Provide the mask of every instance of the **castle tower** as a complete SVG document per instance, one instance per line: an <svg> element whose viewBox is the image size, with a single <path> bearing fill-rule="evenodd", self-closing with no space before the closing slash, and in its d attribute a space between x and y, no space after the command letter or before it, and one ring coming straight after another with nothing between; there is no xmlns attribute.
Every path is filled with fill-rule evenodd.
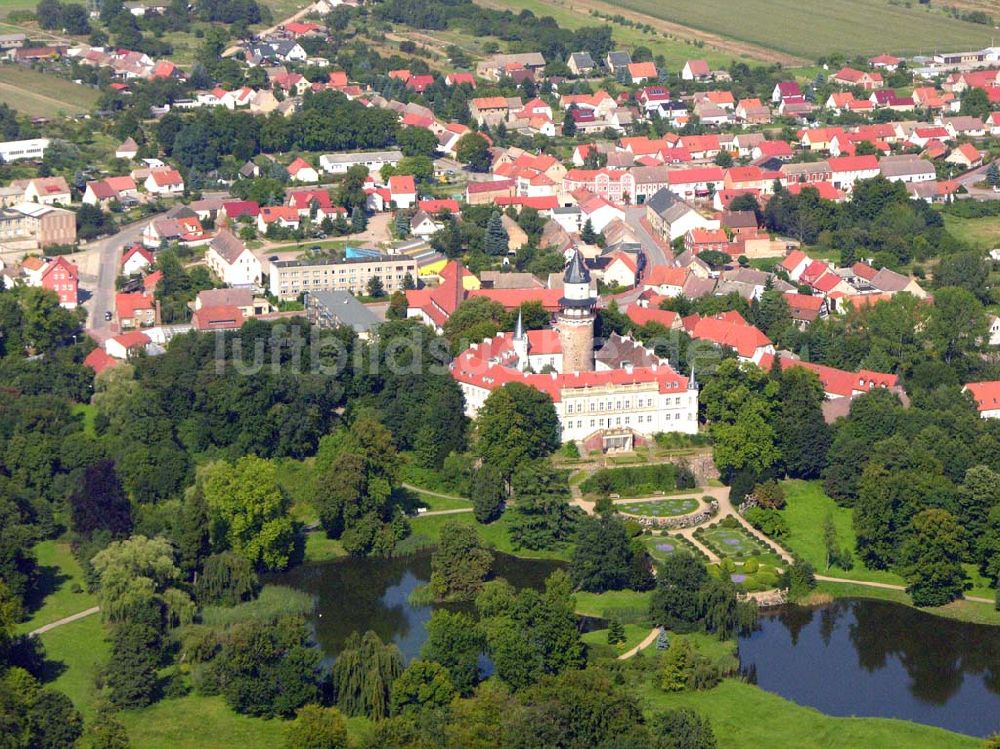
<svg viewBox="0 0 1000 749"><path fill-rule="evenodd" d="M594 370L594 308L596 300L591 297L589 272L585 266L582 255L577 250L571 259L564 276L564 294L560 301L557 325L562 351L562 372L572 372L577 371L588 372Z"/></svg>
<svg viewBox="0 0 1000 749"><path fill-rule="evenodd" d="M518 370L527 371L529 367L529 349L527 333L524 329L522 315L520 311L518 317L513 337L513 350L518 359Z"/></svg>

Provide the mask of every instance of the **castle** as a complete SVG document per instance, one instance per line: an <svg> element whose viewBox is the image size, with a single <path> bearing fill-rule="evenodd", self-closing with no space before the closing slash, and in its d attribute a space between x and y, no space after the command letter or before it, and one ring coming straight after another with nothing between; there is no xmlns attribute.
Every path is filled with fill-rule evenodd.
<svg viewBox="0 0 1000 749"><path fill-rule="evenodd" d="M664 360L632 339L613 334L595 350L594 324L597 299L591 295L590 275L579 252L574 253L566 269L555 329L525 331L520 316L514 331L499 334L467 348L452 362L451 369L465 396L467 415L474 418L492 390L510 382L522 382L551 395L560 422L563 442L580 441L589 450L617 451L630 449L659 432L698 433L698 386L695 378L682 377Z"/></svg>

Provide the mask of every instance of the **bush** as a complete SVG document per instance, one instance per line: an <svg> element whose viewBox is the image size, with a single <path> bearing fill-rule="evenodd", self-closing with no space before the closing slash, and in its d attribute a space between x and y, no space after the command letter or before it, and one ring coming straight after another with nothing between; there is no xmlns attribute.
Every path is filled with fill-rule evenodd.
<svg viewBox="0 0 1000 749"><path fill-rule="evenodd" d="M754 574L758 571L759 567L758 561L754 559L750 559L743 564L743 572L749 575Z"/></svg>
<svg viewBox="0 0 1000 749"><path fill-rule="evenodd" d="M658 464L638 467L605 469L598 470L581 483L580 488L583 493L595 493L604 495L617 494L623 497L634 497L661 491L670 491L677 488L677 467L671 464Z"/></svg>
<svg viewBox="0 0 1000 749"><path fill-rule="evenodd" d="M753 496L761 507L777 510L784 509L786 502L783 489L779 483L773 479L757 485L753 490Z"/></svg>
<svg viewBox="0 0 1000 749"><path fill-rule="evenodd" d="M789 528L785 519L780 512L774 509L767 509L759 507L749 507L743 515L749 523L766 535L780 541L788 536Z"/></svg>
<svg viewBox="0 0 1000 749"><path fill-rule="evenodd" d="M560 454L564 457L570 459L575 459L580 457L580 453L576 443L572 441L563 444L560 450Z"/></svg>

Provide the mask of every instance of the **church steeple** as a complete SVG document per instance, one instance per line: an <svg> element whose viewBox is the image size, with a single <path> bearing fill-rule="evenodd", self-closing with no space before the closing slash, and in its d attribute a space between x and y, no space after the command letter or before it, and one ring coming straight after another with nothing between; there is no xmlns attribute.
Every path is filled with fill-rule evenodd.
<svg viewBox="0 0 1000 749"><path fill-rule="evenodd" d="M698 384L696 380L695 369L693 362L691 368L691 373L688 384L687 389L690 390L698 390L699 388Z"/></svg>
<svg viewBox="0 0 1000 749"><path fill-rule="evenodd" d="M517 322L513 336L513 350L518 360L517 364L517 368L523 371L529 370L529 349L528 338L524 329L522 312L519 310Z"/></svg>

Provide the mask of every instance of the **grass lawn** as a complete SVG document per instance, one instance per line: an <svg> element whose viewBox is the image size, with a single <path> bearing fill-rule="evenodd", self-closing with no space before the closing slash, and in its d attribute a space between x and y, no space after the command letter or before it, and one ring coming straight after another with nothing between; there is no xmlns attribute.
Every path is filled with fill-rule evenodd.
<svg viewBox="0 0 1000 749"><path fill-rule="evenodd" d="M44 597L31 612L31 617L18 625L18 632L29 632L42 626L97 605L96 596L86 591L81 567L71 552L69 543L61 540L48 540L38 543L34 548L41 574L40 590L44 592ZM79 585L80 592L72 592L73 585Z"/></svg>
<svg viewBox="0 0 1000 749"><path fill-rule="evenodd" d="M430 511L437 511L461 509L472 509L472 500L453 496L444 497L420 490L410 489L410 491L418 497L421 506L426 508Z"/></svg>
<svg viewBox="0 0 1000 749"><path fill-rule="evenodd" d="M690 707L710 719L720 747L728 749L759 749L763 747L794 747L798 749L897 749L902 746L911 749L978 749L983 741L937 728L899 720L876 718L843 718L827 716L812 708L803 707L759 688L736 680L728 679L712 690L666 694L648 682L638 687L648 712Z"/></svg>
<svg viewBox="0 0 1000 749"><path fill-rule="evenodd" d="M322 529L306 533L305 562L321 562L348 556L340 540L328 538Z"/></svg>
<svg viewBox="0 0 1000 749"><path fill-rule="evenodd" d="M942 214L944 221L945 227L955 238L969 244L972 249L989 250L1000 246L1000 216L990 216L978 218L963 218L947 214Z"/></svg>
<svg viewBox="0 0 1000 749"><path fill-rule="evenodd" d="M826 556L823 538L823 525L827 514L831 515L837 531L838 544L853 551L856 545L856 539L852 523L852 509L838 506L833 499L824 494L820 483L797 480L790 480L782 482L787 504L782 513L790 529L785 545L790 551L813 564L818 574L846 579L894 584L903 584L902 577L890 572L866 569L856 558L853 570L847 571L838 568L826 569Z"/></svg>
<svg viewBox="0 0 1000 749"><path fill-rule="evenodd" d="M90 111L95 107L101 93L95 89L80 85L54 75L44 74L18 65L0 65L0 102L6 103L23 114L34 116L54 117L60 114L72 114Z"/></svg>
<svg viewBox="0 0 1000 749"><path fill-rule="evenodd" d="M617 618L624 622L646 624L647 620L650 599L653 591L640 592L628 590L599 593L575 592L577 614L601 618Z"/></svg>
<svg viewBox="0 0 1000 749"><path fill-rule="evenodd" d="M33 0L0 0L0 17L6 17L10 12L21 10L28 10L33 12L38 4Z"/></svg>
<svg viewBox="0 0 1000 749"><path fill-rule="evenodd" d="M120 717L128 730L133 746L145 749L199 749L209 745L216 749L250 749L283 746L287 722L279 719L268 720L239 715L230 710L221 697L188 696L176 699L165 699L147 708L122 713Z"/></svg>
<svg viewBox="0 0 1000 749"><path fill-rule="evenodd" d="M607 637L608 629L595 630L581 635L582 641L588 645L593 655L607 657L616 657L636 646L649 634L650 627L642 625L630 624L624 624L626 638L624 643L612 646L607 643Z"/></svg>
<svg viewBox="0 0 1000 749"><path fill-rule="evenodd" d="M92 715L97 696L95 679L100 669L106 664L109 654L109 645L105 640L105 630L99 615L94 615L49 631L40 636L46 655L46 665L52 665L50 678L44 680L50 685L66 694L87 719Z"/></svg>
<svg viewBox="0 0 1000 749"><path fill-rule="evenodd" d="M501 552L526 558L551 559L569 561L572 549L568 545L556 550L540 550L514 549L508 532L508 516L506 512L499 520L487 525L479 524L472 513L454 514L411 518L411 525L414 537L418 536L428 544L437 543L442 525L449 521L457 521L474 525L481 539L488 545Z"/></svg>
<svg viewBox="0 0 1000 749"><path fill-rule="evenodd" d="M653 517L669 517L689 514L696 511L700 505L699 499L691 498L682 499L664 499L645 502L621 503L615 503L615 509L621 512L634 515Z"/></svg>
<svg viewBox="0 0 1000 749"><path fill-rule="evenodd" d="M92 404L75 404L72 408L73 415L81 415L83 421L84 431L88 436L96 437L95 427L96 407Z"/></svg>
<svg viewBox="0 0 1000 749"><path fill-rule="evenodd" d="M778 50L810 60L835 52L847 55L888 53L925 54L945 48L978 49L991 43L992 27L955 20L934 9L915 3L909 8L902 4L874 3L869 0L743 0L737 4L730 0L705 0L695 3L684 0L618 0L615 4L623 8L726 37Z"/></svg>

